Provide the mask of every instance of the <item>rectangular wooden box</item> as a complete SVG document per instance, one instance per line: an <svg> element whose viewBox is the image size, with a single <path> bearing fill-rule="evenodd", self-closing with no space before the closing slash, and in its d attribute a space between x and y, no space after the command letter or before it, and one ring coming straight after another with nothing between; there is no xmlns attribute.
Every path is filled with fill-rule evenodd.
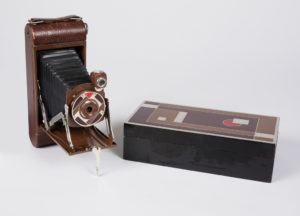
<svg viewBox="0 0 300 216"><path fill-rule="evenodd" d="M266 182L271 182L273 170L275 152L278 133L279 118L275 117L247 114L191 107L166 104L151 102L144 102L133 115L124 125L124 159L192 170L199 171Z"/></svg>

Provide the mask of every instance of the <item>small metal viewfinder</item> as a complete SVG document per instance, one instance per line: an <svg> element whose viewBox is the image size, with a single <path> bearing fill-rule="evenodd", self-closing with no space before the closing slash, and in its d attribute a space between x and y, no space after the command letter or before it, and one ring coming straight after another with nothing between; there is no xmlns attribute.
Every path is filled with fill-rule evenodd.
<svg viewBox="0 0 300 216"><path fill-rule="evenodd" d="M103 88L106 86L106 79L103 77L101 77L97 79L97 81L98 87Z"/></svg>

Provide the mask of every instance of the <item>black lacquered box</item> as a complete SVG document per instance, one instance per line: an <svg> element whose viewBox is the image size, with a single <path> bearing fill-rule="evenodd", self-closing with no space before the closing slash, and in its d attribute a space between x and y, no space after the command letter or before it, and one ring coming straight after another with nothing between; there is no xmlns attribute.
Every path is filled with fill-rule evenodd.
<svg viewBox="0 0 300 216"><path fill-rule="evenodd" d="M166 104L145 101L138 109L128 121L124 125L124 159L161 165L211 173L266 182L271 182L278 134L279 118L274 117L223 111Z"/></svg>

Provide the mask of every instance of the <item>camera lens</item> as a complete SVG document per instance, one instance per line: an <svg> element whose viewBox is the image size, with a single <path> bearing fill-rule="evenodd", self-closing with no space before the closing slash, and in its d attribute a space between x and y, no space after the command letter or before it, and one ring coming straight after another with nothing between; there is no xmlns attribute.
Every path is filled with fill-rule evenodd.
<svg viewBox="0 0 300 216"><path fill-rule="evenodd" d="M86 110L88 113L92 112L93 108L89 106L89 107L86 108Z"/></svg>

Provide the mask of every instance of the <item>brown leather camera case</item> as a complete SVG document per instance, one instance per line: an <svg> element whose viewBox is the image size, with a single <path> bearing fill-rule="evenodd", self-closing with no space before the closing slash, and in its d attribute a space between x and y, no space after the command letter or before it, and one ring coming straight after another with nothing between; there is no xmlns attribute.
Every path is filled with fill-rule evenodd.
<svg viewBox="0 0 300 216"><path fill-rule="evenodd" d="M69 16L65 17L52 19L46 19L32 18L26 26L25 31L26 59L27 83L28 107L29 133L32 144L36 147L41 147L54 144L60 145L67 153L71 155L83 152L91 151L93 146L103 148L112 147L116 145L113 141L113 136L108 137L95 127L94 126L88 127L70 128L74 149L71 149L68 143L66 135L63 127L56 127L47 131L42 123L40 109L38 99L39 95L37 82L38 78L37 67L37 51L71 47L75 47L79 54L85 66L86 64L86 46L87 24L83 22L79 16ZM108 110L106 116L110 122Z"/></svg>

